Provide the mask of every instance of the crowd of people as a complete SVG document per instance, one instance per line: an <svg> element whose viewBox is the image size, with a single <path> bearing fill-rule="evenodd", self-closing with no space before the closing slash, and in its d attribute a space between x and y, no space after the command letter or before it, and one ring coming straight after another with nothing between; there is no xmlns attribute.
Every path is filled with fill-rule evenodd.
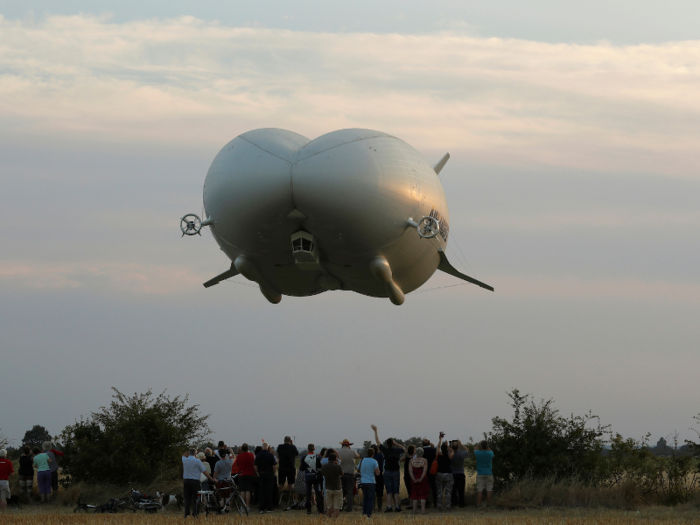
<svg viewBox="0 0 700 525"><path fill-rule="evenodd" d="M20 493L24 493L31 498L34 481L34 471L36 467L37 481L41 502L47 502L50 496L58 491L58 466L57 457L63 456L63 452L56 450L52 441L44 441L41 448L37 446L31 447L26 445L21 448L22 453L19 459L18 482ZM13 463L7 459L7 451L3 448L0 452L0 509L3 513L6 509L7 501L11 496L9 481L10 476L15 473Z"/></svg>
<svg viewBox="0 0 700 525"><path fill-rule="evenodd" d="M362 494L362 515L371 518L375 505L381 510L386 492L386 513L401 512L400 483L402 475L413 513L425 513L431 504L439 511L449 511L452 507L465 507L466 479L464 461L470 451L458 440L446 441L440 432L437 447L427 437L420 446L404 447L390 438L381 443L376 425L372 425L375 442L361 456L347 439L339 442L339 448L323 448L317 454L315 444L309 444L302 455L288 435L276 449L265 442L254 450L246 443L233 450L220 441L216 450L189 450L182 456L183 465L185 517L197 513L196 497L199 490L223 489L235 482L249 510L254 494L261 514L270 512L287 495L285 511L304 507L309 515L315 506L319 513L336 519L341 511L352 512L356 494ZM485 440L474 447L477 470L477 507L482 505L482 493L486 491L486 504L490 506L493 489L492 462L494 455ZM295 463L300 455L299 468Z"/></svg>

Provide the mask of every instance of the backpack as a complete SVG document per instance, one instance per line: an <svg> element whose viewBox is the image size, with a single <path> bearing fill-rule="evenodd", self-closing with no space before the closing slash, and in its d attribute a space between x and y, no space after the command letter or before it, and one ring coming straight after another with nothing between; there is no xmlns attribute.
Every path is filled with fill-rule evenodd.
<svg viewBox="0 0 700 525"><path fill-rule="evenodd" d="M304 457L304 461L308 467L308 471L313 472L315 473L317 469L317 455L315 454L307 454L305 458Z"/></svg>

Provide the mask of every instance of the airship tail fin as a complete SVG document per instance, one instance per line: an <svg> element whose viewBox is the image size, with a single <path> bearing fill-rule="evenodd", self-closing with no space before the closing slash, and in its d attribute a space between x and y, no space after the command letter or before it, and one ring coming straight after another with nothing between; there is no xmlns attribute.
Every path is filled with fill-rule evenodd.
<svg viewBox="0 0 700 525"><path fill-rule="evenodd" d="M478 280L468 276L460 272L455 268L451 264L448 260L443 250L439 248L440 261L438 269L446 273L481 287L494 292L494 288L491 286Z"/></svg>
<svg viewBox="0 0 700 525"><path fill-rule="evenodd" d="M439 174L449 159L451 154L447 153L433 166L434 171L439 175Z"/></svg>
<svg viewBox="0 0 700 525"><path fill-rule="evenodd" d="M207 288L217 284L222 281L237 275L240 273L235 267L232 262L230 269L220 274L215 277L204 283L204 287Z"/></svg>

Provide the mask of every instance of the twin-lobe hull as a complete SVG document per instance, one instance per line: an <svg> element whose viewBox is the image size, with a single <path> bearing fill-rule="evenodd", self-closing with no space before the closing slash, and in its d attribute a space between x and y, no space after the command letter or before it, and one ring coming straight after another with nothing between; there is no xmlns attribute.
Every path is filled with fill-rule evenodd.
<svg viewBox="0 0 700 525"><path fill-rule="evenodd" d="M211 230L220 247L234 263L230 274L240 273L258 282L269 300L280 295L307 296L334 289L350 290L373 297L389 297L397 303L396 294L410 292L425 283L438 268L447 243L449 214L443 188L435 171L416 150L398 138L376 131L353 129L332 132L311 141L297 133L276 129L259 129L240 135L227 144L215 158L207 174L204 190L204 204ZM440 233L432 239L421 238L415 228L407 227L407 220L431 215L440 220ZM309 239L309 253L294 253L293 236ZM388 284L383 259L388 266L390 277L398 291Z"/></svg>

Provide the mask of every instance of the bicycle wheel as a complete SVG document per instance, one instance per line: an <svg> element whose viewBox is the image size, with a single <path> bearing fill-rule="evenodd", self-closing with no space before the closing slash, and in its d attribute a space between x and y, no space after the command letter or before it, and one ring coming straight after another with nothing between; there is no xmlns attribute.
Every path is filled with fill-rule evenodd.
<svg viewBox="0 0 700 525"><path fill-rule="evenodd" d="M239 515L244 516L242 515L248 516L248 510L246 505L241 495L237 494L234 498L234 502L238 511Z"/></svg>

